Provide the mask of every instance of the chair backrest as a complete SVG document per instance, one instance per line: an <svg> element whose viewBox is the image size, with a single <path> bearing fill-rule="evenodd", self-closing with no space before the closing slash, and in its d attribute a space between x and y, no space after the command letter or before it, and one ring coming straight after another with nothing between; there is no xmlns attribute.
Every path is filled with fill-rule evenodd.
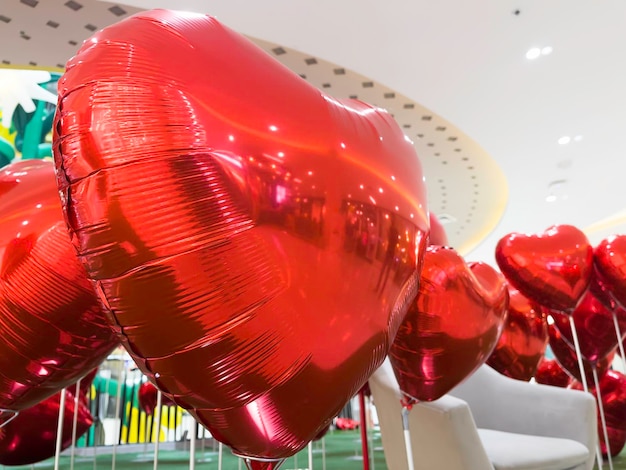
<svg viewBox="0 0 626 470"><path fill-rule="evenodd" d="M435 469L456 470L494 470L481 442L469 406L463 400L450 396L445 396L435 402L419 404L413 407L409 415L409 424L412 450L415 470L431 470ZM402 421L401 393L388 358L379 369L374 373L369 382L378 417L388 470L404 470L408 468Z"/></svg>

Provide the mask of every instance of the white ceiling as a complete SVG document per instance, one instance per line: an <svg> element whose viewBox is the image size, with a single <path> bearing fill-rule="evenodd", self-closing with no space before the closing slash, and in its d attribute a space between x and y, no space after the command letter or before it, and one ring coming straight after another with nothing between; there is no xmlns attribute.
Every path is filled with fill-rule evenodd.
<svg viewBox="0 0 626 470"><path fill-rule="evenodd" d="M453 246L467 254L468 259L493 262L493 250L499 238L510 232L541 232L552 224L569 223L587 230L594 244L604 236L624 231L626 188L624 183L626 146L623 130L626 126L626 2L619 0L586 1L580 0L478 0L471 2L460 0L388 0L384 2L345 0L228 0L127 0L121 3L75 0L82 8L70 9L67 0L3 0L0 6L0 59L7 65L61 66L93 32L87 25L101 28L125 17L115 6L131 14L138 8L160 7L191 10L211 14L232 28L253 38L260 46L326 92L340 97L353 95L390 110L415 144L425 169L431 211L453 217L446 226ZM552 53L529 61L525 55L530 48L552 47ZM570 135L570 144L560 145L558 139ZM346 74L336 74L336 68L345 69ZM272 52L280 46L286 53ZM51 20L59 26L45 26ZM306 64L313 57L317 63Z"/></svg>

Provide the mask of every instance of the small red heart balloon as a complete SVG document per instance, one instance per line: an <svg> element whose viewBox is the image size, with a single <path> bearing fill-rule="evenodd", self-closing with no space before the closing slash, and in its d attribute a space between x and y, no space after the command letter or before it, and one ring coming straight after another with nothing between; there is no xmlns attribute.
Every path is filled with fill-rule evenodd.
<svg viewBox="0 0 626 470"><path fill-rule="evenodd" d="M150 382L146 381L140 385L138 392L138 401L140 409L149 415L153 414L157 406L158 396L158 389ZM162 394L162 406L176 406L174 402L168 397Z"/></svg>
<svg viewBox="0 0 626 470"><path fill-rule="evenodd" d="M535 379L537 383L565 388L569 386L572 381L571 377L560 365L555 359L546 359L545 357L540 361L535 374Z"/></svg>
<svg viewBox="0 0 626 470"><path fill-rule="evenodd" d="M549 333L549 341L550 347L556 359L562 368L575 380L581 381L580 369L575 350L568 343L554 324L550 324L548 329ZM594 384L593 369L594 365L597 369L598 377L600 379L604 376L611 365L615 354L615 349L606 356L595 363L595 365L583 358L583 367L585 371L585 376L588 384Z"/></svg>
<svg viewBox="0 0 626 470"><path fill-rule="evenodd" d="M612 353L618 345L618 340L615 329L613 313L594 296L592 292L588 291L581 302L572 314L575 326L581 353L584 358L592 364ZM552 317L555 325L563 337L567 341L571 348L574 348L574 343L569 315L553 313ZM626 334L626 321L618 317L618 322L623 339Z"/></svg>
<svg viewBox="0 0 626 470"><path fill-rule="evenodd" d="M593 266L593 249L584 233L572 225L556 225L537 235L513 233L502 238L498 243L496 249L496 260L502 272L510 283L524 295L530 299L551 310L571 313L582 298L590 283Z"/></svg>
<svg viewBox="0 0 626 470"><path fill-rule="evenodd" d="M436 215L431 211L429 214L430 227L429 244L431 245L448 246L449 242L448 239L447 234L442 224Z"/></svg>
<svg viewBox="0 0 626 470"><path fill-rule="evenodd" d="M618 455L623 449L626 443L626 376L620 372L613 370L609 370L600 381L600 393L604 411L610 450L613 457ZM604 456L608 455L600 414L598 416L598 435L600 439L601 449ZM583 386L578 382L572 384L572 388L582 390ZM597 399L597 388L589 388Z"/></svg>
<svg viewBox="0 0 626 470"><path fill-rule="evenodd" d="M0 429L0 464L10 466L31 464L45 460L55 455L57 430L60 408L60 392L31 407L19 412L19 414ZM67 389L64 411L61 448L65 449L71 445L74 415L76 409L76 437L78 438L86 432L93 423L93 419L88 409L80 399L76 408L74 395Z"/></svg>
<svg viewBox="0 0 626 470"><path fill-rule="evenodd" d="M622 307L626 308L626 235L614 235L601 241L594 250L594 265L599 278L599 282L613 299L619 303Z"/></svg>
<svg viewBox="0 0 626 470"><path fill-rule="evenodd" d="M426 251L418 296L402 323L389 354L395 375L408 403L416 401L430 401L438 399L470 375L486 361L496 344L501 333L507 310L508 294L506 283L502 275L485 263L472 263L468 265L453 248L430 246Z"/></svg>
<svg viewBox="0 0 626 470"><path fill-rule="evenodd" d="M383 361L404 314L416 294L422 257L428 234L428 214L421 166L411 142L387 112L358 101L334 99L312 86L243 37L206 15L161 10L144 12L96 33L69 63L59 86L60 93L53 148L65 210L74 244L131 356L154 384L179 405L189 409L216 438L255 462L255 469L279 465L262 459L283 459L297 452L326 427Z"/></svg>
<svg viewBox="0 0 626 470"><path fill-rule="evenodd" d="M487 362L493 368L506 376L520 380L529 381L535 374L537 367L545 352L548 342L548 334L546 316L541 309L518 291L509 286L509 305L507 317L502 333L494 350Z"/></svg>
<svg viewBox="0 0 626 470"><path fill-rule="evenodd" d="M63 217L52 163L39 160L26 160L4 167L0 173L0 409L18 411L34 405L73 383L100 364L116 345L118 341L106 320L93 289L71 243Z"/></svg>

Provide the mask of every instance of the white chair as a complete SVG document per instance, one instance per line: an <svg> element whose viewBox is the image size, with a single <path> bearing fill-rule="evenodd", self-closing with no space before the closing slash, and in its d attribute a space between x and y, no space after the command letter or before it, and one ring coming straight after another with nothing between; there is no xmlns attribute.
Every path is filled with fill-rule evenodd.
<svg viewBox="0 0 626 470"><path fill-rule="evenodd" d="M594 463L597 434L596 404L592 396L582 392L508 379L485 364L462 384L440 399L429 403L421 403L413 407L409 415L412 450L415 470L591 470ZM400 398L401 394L388 358L381 368L374 373L369 382L378 417L388 470L404 470L408 469L403 433Z"/></svg>

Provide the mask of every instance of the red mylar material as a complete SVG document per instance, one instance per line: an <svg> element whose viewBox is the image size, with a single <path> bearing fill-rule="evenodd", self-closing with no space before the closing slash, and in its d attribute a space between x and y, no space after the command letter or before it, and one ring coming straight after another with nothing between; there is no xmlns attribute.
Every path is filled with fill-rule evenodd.
<svg viewBox="0 0 626 470"><path fill-rule="evenodd" d="M392 346L389 355L394 372L407 403L437 400L470 375L485 362L493 350L502 331L508 305L508 294L506 282L502 275L484 263L472 263L468 265L453 248L430 246L426 251L417 299L409 310Z"/></svg>
<svg viewBox="0 0 626 470"><path fill-rule="evenodd" d="M563 369L575 380L581 381L580 369L575 350L568 343L561 334L554 324L548 326L550 348L554 354L555 358ZM615 348L609 354L595 363L595 367L597 368L598 376L601 379L610 367L615 356ZM593 370L594 364L590 362L583 358L583 367L585 371L585 376L588 384L594 384Z"/></svg>
<svg viewBox="0 0 626 470"><path fill-rule="evenodd" d="M58 419L60 410L60 392L36 405L20 412L17 416L0 429L0 465L24 465L31 464L45 460L55 455ZM61 448L65 449L71 445L74 414L76 409L74 395L67 389L64 411ZM77 438L83 435L93 423L93 419L88 408L84 405L82 401L78 401L76 432Z"/></svg>
<svg viewBox="0 0 626 470"><path fill-rule="evenodd" d="M449 244L447 234L443 226L438 218L434 213L430 212L429 215L430 227L429 244L431 245L448 246Z"/></svg>
<svg viewBox="0 0 626 470"><path fill-rule="evenodd" d="M626 375L614 370L609 370L600 381L600 393L604 410L609 441L609 447L611 451L611 456L617 456L623 449L626 443ZM600 415L598 415L598 434L603 455L608 455L603 432ZM572 384L572 388L583 390L582 384L577 382ZM597 392L595 388L590 388L590 391L597 397Z"/></svg>
<svg viewBox="0 0 626 470"><path fill-rule="evenodd" d="M598 278L598 282L608 294L613 299L626 309L626 235L614 235L601 241L594 249L594 264Z"/></svg>
<svg viewBox="0 0 626 470"><path fill-rule="evenodd" d="M140 409L143 410L146 414L151 415L155 410L157 406L158 396L158 389L150 382L145 382L140 385L138 392L138 401ZM162 406L175 406L175 403L168 397L162 394Z"/></svg>
<svg viewBox="0 0 626 470"><path fill-rule="evenodd" d="M535 379L537 383L565 388L569 386L572 381L572 377L565 371L555 359L549 359L543 358L538 365L535 375Z"/></svg>
<svg viewBox="0 0 626 470"><path fill-rule="evenodd" d="M18 411L32 406L75 382L102 362L115 346L118 341L105 319L92 286L83 267L78 261L64 222L52 163L39 160L27 160L5 166L0 172L0 409Z"/></svg>
<svg viewBox="0 0 626 470"><path fill-rule="evenodd" d="M387 112L358 101L333 99L312 86L244 38L206 15L158 10L141 13L95 34L70 62L59 84L60 94L53 147L63 201L74 244L130 354L148 378L179 405L191 411L213 436L265 468L264 459L283 459L300 450L326 426L382 362L410 302L414 300L429 226L421 167L413 146Z"/></svg>
<svg viewBox="0 0 626 470"><path fill-rule="evenodd" d="M593 249L584 233L572 225L556 225L549 228L542 234L532 235L513 233L502 238L498 243L496 249L496 260L502 272L510 283L524 295L530 299L551 310L571 313L581 300L590 283L593 266Z"/></svg>
<svg viewBox="0 0 626 470"><path fill-rule="evenodd" d="M584 359L591 363L595 363L608 355L618 347L618 339L615 330L613 312L600 302L589 290L581 302L572 314L578 338L581 353ZM571 328L570 317L564 314L551 313L555 325L563 337L567 341L571 348L575 348ZM618 322L623 339L626 335L626 319L618 315Z"/></svg>
<svg viewBox="0 0 626 470"><path fill-rule="evenodd" d="M518 291L509 286L509 306L507 318L501 335L496 346L487 363L496 370L509 377L520 380L528 381L533 377L544 354L548 343L548 333L546 315L541 309Z"/></svg>

